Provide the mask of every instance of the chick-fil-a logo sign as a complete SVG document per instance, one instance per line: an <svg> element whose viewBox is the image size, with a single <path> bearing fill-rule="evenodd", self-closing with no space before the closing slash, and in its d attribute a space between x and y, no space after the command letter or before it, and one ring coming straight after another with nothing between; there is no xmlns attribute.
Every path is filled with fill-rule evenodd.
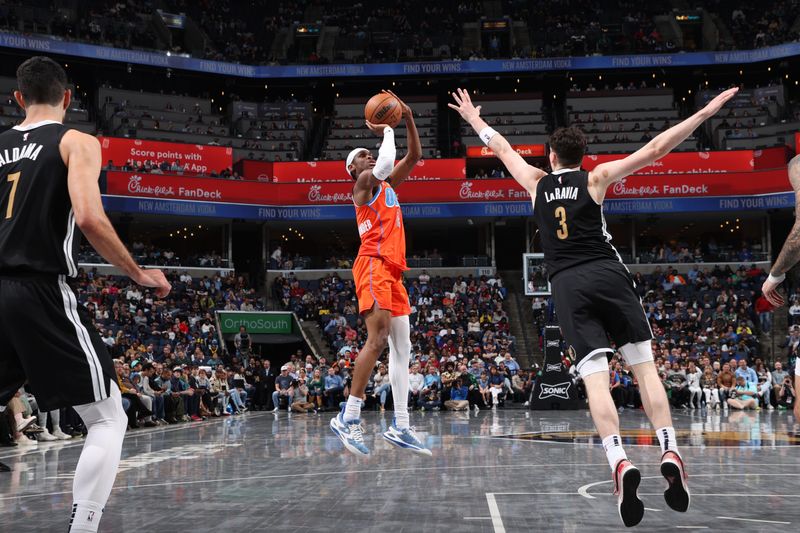
<svg viewBox="0 0 800 533"><path fill-rule="evenodd" d="M345 203L353 200L352 193L324 193L322 190L322 186L318 185L313 185L309 187L308 198L309 202L316 203Z"/></svg>
<svg viewBox="0 0 800 533"><path fill-rule="evenodd" d="M504 199L505 195L504 191L500 189L491 189L480 191L473 190L473 182L467 181L462 184L459 191L459 198L463 200L481 200Z"/></svg>
<svg viewBox="0 0 800 533"><path fill-rule="evenodd" d="M175 196L174 190L172 187L164 186L157 186L143 185L142 182L143 178L139 175L135 174L130 176L127 189L131 194L145 194L160 197L168 197Z"/></svg>

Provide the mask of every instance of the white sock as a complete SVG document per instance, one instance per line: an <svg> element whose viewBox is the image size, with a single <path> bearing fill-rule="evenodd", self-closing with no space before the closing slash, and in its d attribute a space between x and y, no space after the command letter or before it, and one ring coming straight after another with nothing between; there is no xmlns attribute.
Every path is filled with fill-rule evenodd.
<svg viewBox="0 0 800 533"><path fill-rule="evenodd" d="M678 453L677 443L675 433L674 427L664 427L656 430L656 434L661 447L662 454L669 450Z"/></svg>
<svg viewBox="0 0 800 533"><path fill-rule="evenodd" d="M613 470L621 460L627 459L627 456L621 444L621 437L617 434L610 435L603 439L602 443L605 450L610 467Z"/></svg>
<svg viewBox="0 0 800 533"><path fill-rule="evenodd" d="M99 504L92 502L75 502L73 506L72 514L70 520L69 533L96 533L104 510Z"/></svg>
<svg viewBox="0 0 800 533"><path fill-rule="evenodd" d="M389 374L394 407L395 426L399 429L409 428L408 398L409 384L409 365L411 348L410 335L410 325L408 316L391 317L389 343Z"/></svg>
<svg viewBox="0 0 800 533"><path fill-rule="evenodd" d="M69 532L96 533L102 512L109 497L117 473L123 440L127 424L127 417L122 407L120 392L115 382L111 382L109 397L95 403L75 406L75 409L84 422L88 432L75 472L73 483L73 502L75 512Z"/></svg>
<svg viewBox="0 0 800 533"><path fill-rule="evenodd" d="M356 397L355 395L351 394L348 398L343 416L343 421L348 422L358 420L360 419L360 414L362 406L364 402L361 398Z"/></svg>

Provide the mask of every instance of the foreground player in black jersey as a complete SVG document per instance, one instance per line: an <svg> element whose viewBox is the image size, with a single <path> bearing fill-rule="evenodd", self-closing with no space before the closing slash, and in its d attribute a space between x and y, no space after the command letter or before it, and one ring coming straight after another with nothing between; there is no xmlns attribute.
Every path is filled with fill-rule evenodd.
<svg viewBox="0 0 800 533"><path fill-rule="evenodd" d="M800 155L796 155L788 164L788 171L789 179L795 193L795 221L777 258L771 268L768 278L762 286L762 291L767 299L778 308L785 304L784 296L777 290L786 277L786 273L800 261ZM795 391L800 390L800 361L795 361ZM793 410L796 422L800 420L800 402L795 401Z"/></svg>
<svg viewBox="0 0 800 533"><path fill-rule="evenodd" d="M47 57L33 57L22 63L17 72L18 91L13 94L26 116L21 124L0 134L0 405L4 405L24 383L35 396L40 409L48 411L73 405L89 430L74 476L70 532L95 533L116 476L127 419L122 405L112 360L85 310L80 306L68 281L78 275L76 253L80 246L81 232L103 257L140 285L153 288L159 297L167 296L171 287L160 270L143 270L137 266L116 234L103 209L98 182L101 166L101 151L98 139L62 125L71 97L64 69Z"/></svg>
<svg viewBox="0 0 800 533"><path fill-rule="evenodd" d="M550 161L553 171L549 174L526 163L507 141L480 118L480 106L474 107L467 91L460 89L454 94L455 104L450 104L475 130L483 141L501 160L514 178L531 195L560 327L586 386L592 418L601 437L611 467L620 516L627 527L640 523L645 508L637 493L642 474L627 458L619 434L619 419L609 389L609 370L607 356L613 353L609 336L633 370L641 391L643 406L656 431L662 449L661 472L669 483L664 497L671 508L684 513L691 503L684 466L678 451L667 398L653 361L651 342L653 336L631 276L611 242L602 212L602 203L609 186L664 156L678 145L737 93L735 88L722 93L696 114L657 136L642 148L624 159L598 165L591 173L579 169L586 147L585 137L578 128L559 128L550 138Z"/></svg>

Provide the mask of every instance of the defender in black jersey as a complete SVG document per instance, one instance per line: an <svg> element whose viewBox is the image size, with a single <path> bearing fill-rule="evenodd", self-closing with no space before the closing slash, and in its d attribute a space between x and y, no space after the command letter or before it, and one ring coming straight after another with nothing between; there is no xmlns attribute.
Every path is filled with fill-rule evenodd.
<svg viewBox="0 0 800 533"><path fill-rule="evenodd" d="M155 289L160 297L166 296L171 287L159 270L144 271L137 266L117 236L103 210L98 183L101 165L101 147L95 138L64 126L61 122L72 98L63 68L47 57L33 57L24 62L17 71L18 89L14 96L27 115L21 124L0 134L0 406L4 406L22 385L35 395L40 409L47 411L73 405L88 429L85 445L76 469L73 487L73 509L69 531L95 532L116 476L127 419L123 409L112 361L93 324L69 283L78 273L76 254L83 234L108 262L118 267L135 282Z"/></svg>
<svg viewBox="0 0 800 533"><path fill-rule="evenodd" d="M459 89L453 95L456 104L451 104L501 160L518 183L531 195L559 323L585 384L592 416L603 443L612 473L620 517L626 526L635 526L643 518L644 506L637 494L641 473L628 459L621 445L618 416L609 389L608 357L614 353L609 337L632 369L640 387L644 408L655 428L662 450L661 471L668 483L664 498L670 507L681 512L688 510L690 499L683 462L677 450L668 402L654 364L651 345L652 334L630 275L612 244L603 215L602 205L608 186L665 155L684 140L708 118L715 114L738 91L734 88L722 93L696 114L659 135L639 150L623 159L602 164L589 173L579 169L587 145L583 133L575 127L557 129L549 139L551 174L526 163L507 141L480 118L480 106L475 108L467 91Z"/></svg>

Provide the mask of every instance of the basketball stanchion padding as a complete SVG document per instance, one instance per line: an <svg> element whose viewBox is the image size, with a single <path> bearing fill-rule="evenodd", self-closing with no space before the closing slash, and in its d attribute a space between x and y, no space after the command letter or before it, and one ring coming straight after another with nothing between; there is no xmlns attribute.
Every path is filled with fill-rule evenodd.
<svg viewBox="0 0 800 533"><path fill-rule="evenodd" d="M576 388L574 381L567 368L562 362L561 351L562 338L559 327L554 325L546 325L544 335L544 363L541 376L534 389L530 408L534 410L575 410L579 408Z"/></svg>

